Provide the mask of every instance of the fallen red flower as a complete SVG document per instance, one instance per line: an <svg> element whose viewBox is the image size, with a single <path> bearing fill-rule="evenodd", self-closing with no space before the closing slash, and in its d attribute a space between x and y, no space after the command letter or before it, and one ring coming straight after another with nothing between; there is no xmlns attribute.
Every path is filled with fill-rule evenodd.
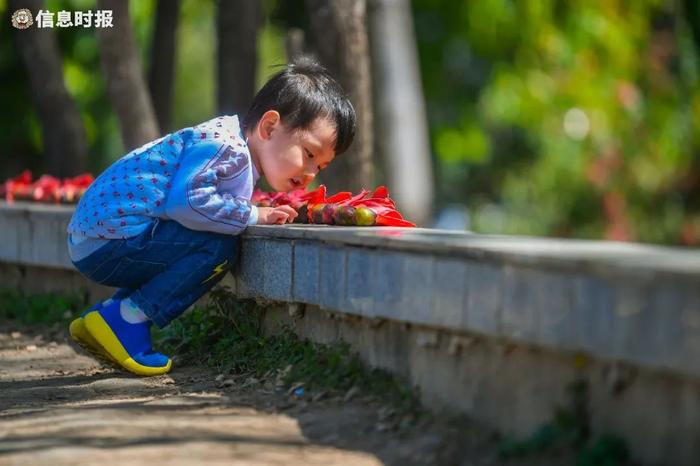
<svg viewBox="0 0 700 466"><path fill-rule="evenodd" d="M365 190L354 196L349 192L340 192L328 197L325 185L321 185L314 191L306 192L299 190L288 193L266 193L258 190L254 193L252 202L261 207L274 207L280 205L290 205L297 210L306 209L306 215L300 215L299 219L305 219L308 223L350 226L390 226L415 227L415 224L404 219L389 196L388 189L384 186L379 186L372 192Z"/></svg>
<svg viewBox="0 0 700 466"><path fill-rule="evenodd" d="M2 195L8 202L12 202L15 198L24 199L30 198L31 194L32 173L28 170L24 170L21 174L14 178L9 179L3 184Z"/></svg>
<svg viewBox="0 0 700 466"><path fill-rule="evenodd" d="M259 207L273 207L283 205L290 205L297 210L308 201L305 197L308 193L302 189L289 192L282 192L270 193L259 190L254 190L251 200L253 204Z"/></svg>
<svg viewBox="0 0 700 466"><path fill-rule="evenodd" d="M73 178L67 178L62 181L50 175L43 175L37 180L33 182L31 171L26 170L19 175L6 181L0 188L0 197L5 198L9 204L16 200L29 200L38 202L71 203L76 203L95 179L91 174L86 173Z"/></svg>

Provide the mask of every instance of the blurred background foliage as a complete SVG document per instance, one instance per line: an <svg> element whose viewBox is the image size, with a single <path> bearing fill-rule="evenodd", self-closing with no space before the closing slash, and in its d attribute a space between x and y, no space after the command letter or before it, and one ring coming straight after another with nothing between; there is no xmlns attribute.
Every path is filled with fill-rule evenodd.
<svg viewBox="0 0 700 466"><path fill-rule="evenodd" d="M89 165L92 172L98 174L125 153L116 118L106 93L104 77L100 66L98 45L94 28L53 28L57 33L62 54L66 87L80 108L86 130L90 154ZM215 94L215 3L211 0L182 0L178 27L173 114L173 127L178 128L189 126L212 118L216 111ZM31 102L29 85L12 36L14 32L9 20L0 22L0 74L3 78L0 97L4 111L0 113L0 124L7 130L0 133L0 175L3 179L14 175L27 168L39 173L44 171L41 158L42 146L39 122ZM272 66L286 62L283 33L267 19L260 33L259 42L258 82L260 87L275 70ZM155 0L130 0L129 5L135 36L140 48L142 63L146 72L150 54L156 4ZM46 9L52 12L97 10L95 0L46 0ZM0 16L10 18L5 0L0 0ZM264 1L264 9L269 15L275 6L275 1Z"/></svg>
<svg viewBox="0 0 700 466"><path fill-rule="evenodd" d="M609 239L692 245L700 245L700 97L698 32L700 16L692 1L652 0L623 1L619 0L487 0L468 2L456 0L412 0L412 8L433 152L437 191L436 212L450 205L464 206L470 229L478 232ZM81 112L87 133L91 172L98 173L124 153L116 119L105 92L94 29L56 28L64 63L64 79ZM215 3L211 0L182 0L178 27L173 127L184 127L211 118L215 113ZM22 63L17 53L9 20L0 22L0 100L3 110L0 114L0 176L4 179L26 168L43 172L41 133ZM264 23L258 38L258 85L276 70L271 65L285 63L284 28L306 23L301 1L264 0ZM155 6L154 0L130 0L130 10L145 71L148 67ZM96 9L94 0L47 0L49 11ZM9 19L5 0L0 0L0 15Z"/></svg>
<svg viewBox="0 0 700 466"><path fill-rule="evenodd" d="M700 83L698 79L698 44L693 41L692 24L698 25L697 9L681 7L680 2L660 0L482 1L414 0L413 9L438 180L438 203L467 203L474 231L590 238L603 238L677 244L700 243Z"/></svg>

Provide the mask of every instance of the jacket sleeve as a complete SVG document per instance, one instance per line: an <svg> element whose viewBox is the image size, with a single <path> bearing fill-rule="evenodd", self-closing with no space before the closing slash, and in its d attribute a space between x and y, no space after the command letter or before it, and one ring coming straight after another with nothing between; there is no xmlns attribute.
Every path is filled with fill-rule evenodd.
<svg viewBox="0 0 700 466"><path fill-rule="evenodd" d="M173 180L171 189L165 205L166 215L186 227L195 230L234 235L239 234L250 224L254 224L257 219L257 208L251 204L249 194L252 188L252 173L249 154L245 151L238 150L220 141L203 141L187 148L184 153L178 170Z"/></svg>

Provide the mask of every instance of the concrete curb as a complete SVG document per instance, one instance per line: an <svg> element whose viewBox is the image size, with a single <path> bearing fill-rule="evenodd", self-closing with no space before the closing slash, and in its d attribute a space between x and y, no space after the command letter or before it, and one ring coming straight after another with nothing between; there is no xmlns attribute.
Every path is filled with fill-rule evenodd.
<svg viewBox="0 0 700 466"><path fill-rule="evenodd" d="M431 230L386 228L341 228L296 225L250 227L244 235L240 264L225 281L237 295L291 303L306 303L310 312L296 325L299 333L318 340L348 339L368 362L407 374L429 400L460 409L502 431L525 434L548 419L568 383L583 378L591 383L592 422L597 431L611 431L624 436L639 457L662 464L695 464L700 452L700 252L696 250L623 243L474 235ZM46 277L73 270L66 248L66 230L72 207L0 202L0 267L8 276L6 283L31 280L25 268ZM323 322L323 314L341 316L333 321Z"/></svg>
<svg viewBox="0 0 700 466"><path fill-rule="evenodd" d="M622 360L651 368L669 369L690 375L700 376L700 250L609 242L490 236L420 229L380 228L337 228L322 226L251 226L244 235L242 258L235 274L238 295L311 304L328 310L454 330L472 332L558 350L589 353L604 359ZM73 269L67 253L65 231L73 208L20 202L12 204L0 203L0 262Z"/></svg>

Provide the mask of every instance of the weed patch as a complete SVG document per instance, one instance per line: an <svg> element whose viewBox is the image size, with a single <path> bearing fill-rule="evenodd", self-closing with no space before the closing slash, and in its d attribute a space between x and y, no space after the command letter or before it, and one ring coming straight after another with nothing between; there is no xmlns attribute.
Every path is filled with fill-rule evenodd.
<svg viewBox="0 0 700 466"><path fill-rule="evenodd" d="M0 319L13 320L25 325L31 325L38 324L51 325L59 323L66 323L82 309L88 305L84 294L76 293L52 293L30 294L15 290L0 290Z"/></svg>
<svg viewBox="0 0 700 466"><path fill-rule="evenodd" d="M223 287L211 292L211 304L188 312L154 335L164 349L187 361L205 362L221 373L245 374L261 378L277 376L287 385L302 382L306 388L314 391L345 392L355 387L360 391L377 395L402 409L413 409L418 405L416 393L387 372L366 367L346 343L326 345L299 339L289 327L283 327L275 335L265 335L262 327L265 309L251 300L239 300Z"/></svg>

